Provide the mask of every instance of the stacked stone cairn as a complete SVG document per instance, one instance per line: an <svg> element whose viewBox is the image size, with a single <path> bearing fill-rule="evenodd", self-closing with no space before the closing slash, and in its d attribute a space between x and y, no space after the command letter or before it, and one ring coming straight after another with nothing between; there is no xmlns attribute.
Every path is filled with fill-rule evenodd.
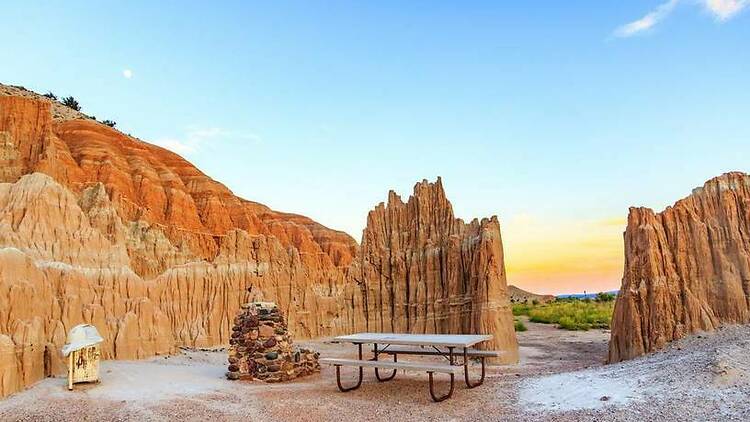
<svg viewBox="0 0 750 422"><path fill-rule="evenodd" d="M319 353L306 349L293 347L293 342L285 321L276 304L269 302L253 302L242 305L242 309L235 319L230 341L227 378L231 380L259 380L267 382L281 382L312 374L320 371Z"/></svg>

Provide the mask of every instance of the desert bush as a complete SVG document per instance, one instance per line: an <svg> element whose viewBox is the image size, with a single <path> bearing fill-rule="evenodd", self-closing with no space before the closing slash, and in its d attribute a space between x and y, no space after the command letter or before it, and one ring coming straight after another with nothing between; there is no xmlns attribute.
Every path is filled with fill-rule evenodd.
<svg viewBox="0 0 750 422"><path fill-rule="evenodd" d="M67 96L69 97L64 97L62 100L62 104L76 111L80 111L82 109L81 108L79 104L75 98L71 96Z"/></svg>
<svg viewBox="0 0 750 422"><path fill-rule="evenodd" d="M514 330L517 332L523 332L528 330L528 329L522 321L518 319L515 319L514 322Z"/></svg>
<svg viewBox="0 0 750 422"><path fill-rule="evenodd" d="M50 92L47 93L43 95L43 96L51 100L56 101L58 100L58 98L54 93Z"/></svg>
<svg viewBox="0 0 750 422"><path fill-rule="evenodd" d="M567 298L558 298L549 303L536 305L525 303L518 303L512 304L512 312L514 316L528 316L530 321L535 323L556 324L559 328L569 330L588 330L594 328L609 328L615 301L607 297L600 301L584 300L573 297Z"/></svg>
<svg viewBox="0 0 750 422"><path fill-rule="evenodd" d="M110 127L115 127L117 123L111 120L104 120L100 123L102 123Z"/></svg>
<svg viewBox="0 0 750 422"><path fill-rule="evenodd" d="M553 324L557 324L560 328L570 330L587 330L593 328L609 328L614 306L614 302L599 302L578 300L572 301L554 301L548 304L533 308L528 311L528 315L531 322Z"/></svg>
<svg viewBox="0 0 750 422"><path fill-rule="evenodd" d="M596 296L595 301L600 302L610 302L615 300L616 299L616 295L611 293L599 292Z"/></svg>
<svg viewBox="0 0 750 422"><path fill-rule="evenodd" d="M559 318L558 324L559 328L567 330L587 330L591 327L587 324L578 323L570 316L564 315Z"/></svg>
<svg viewBox="0 0 750 422"><path fill-rule="evenodd" d="M530 310L532 309L532 306L526 303L514 303L512 306L512 312L514 316L528 315Z"/></svg>

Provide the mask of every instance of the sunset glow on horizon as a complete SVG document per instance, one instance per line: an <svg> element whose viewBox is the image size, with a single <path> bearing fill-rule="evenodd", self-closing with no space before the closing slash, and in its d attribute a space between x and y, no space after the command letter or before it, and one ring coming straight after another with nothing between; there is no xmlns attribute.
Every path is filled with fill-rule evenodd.
<svg viewBox="0 0 750 422"><path fill-rule="evenodd" d="M624 263L623 238L626 222L625 217L614 217L610 219L589 221L583 220L546 220L540 217L523 216L501 224L505 253L505 261L508 283L531 292L541 294L557 294L607 291L619 289Z"/></svg>

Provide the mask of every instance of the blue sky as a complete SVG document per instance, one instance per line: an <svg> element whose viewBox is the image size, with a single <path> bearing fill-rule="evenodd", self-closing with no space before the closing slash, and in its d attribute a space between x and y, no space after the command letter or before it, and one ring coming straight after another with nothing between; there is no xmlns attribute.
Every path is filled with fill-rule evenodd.
<svg viewBox="0 0 750 422"><path fill-rule="evenodd" d="M386 198L389 188L407 196L416 181L441 176L458 217L467 218L498 214L503 225L510 280L541 291L556 292L618 287L622 269L622 231L628 206L641 205L661 209L712 177L730 170L750 171L750 13L745 0L449 2L233 2L211 3L167 2L18 2L1 4L0 82L77 97L86 113L116 121L120 130L173 149L240 195L280 210L300 213L359 238L369 209ZM587 264L559 271L532 271L551 263L570 260ZM558 253L581 250L575 257ZM607 251L592 258L592 249ZM610 247L600 248L602 237Z"/></svg>

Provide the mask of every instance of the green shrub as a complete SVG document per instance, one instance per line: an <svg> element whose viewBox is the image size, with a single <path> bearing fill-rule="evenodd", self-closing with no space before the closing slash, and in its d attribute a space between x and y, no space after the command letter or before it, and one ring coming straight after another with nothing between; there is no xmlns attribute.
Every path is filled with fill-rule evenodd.
<svg viewBox="0 0 750 422"><path fill-rule="evenodd" d="M591 329L591 324L583 322L577 320L572 316L565 315L560 318L558 324L559 328L572 331L577 330L581 330L585 331Z"/></svg>
<svg viewBox="0 0 750 422"><path fill-rule="evenodd" d="M599 292L596 296L595 301L600 302L610 302L615 300L616 299L616 295L611 293Z"/></svg>
<svg viewBox="0 0 750 422"><path fill-rule="evenodd" d="M581 300L577 297L573 296L570 296L566 297L559 297L555 298L555 302L578 302Z"/></svg>
<svg viewBox="0 0 750 422"><path fill-rule="evenodd" d="M82 109L81 108L78 102L71 96L67 96L69 97L64 97L62 100L62 104L76 111L80 111Z"/></svg>
<svg viewBox="0 0 750 422"><path fill-rule="evenodd" d="M43 95L43 96L51 100L56 101L58 100L57 96L53 93L51 92L49 92Z"/></svg>
<svg viewBox="0 0 750 422"><path fill-rule="evenodd" d="M571 330L587 330L593 328L609 328L609 326L614 306L614 302L599 302L578 300L572 301L564 300L566 301L554 301L548 304L533 308L528 311L528 315L531 322L552 324L556 324L561 328Z"/></svg>
<svg viewBox="0 0 750 422"><path fill-rule="evenodd" d="M528 330L523 321L516 319L514 322L514 330L517 332L523 332Z"/></svg>
<svg viewBox="0 0 750 422"><path fill-rule="evenodd" d="M512 306L512 312L514 316L529 315L530 310L533 308L529 305L525 303L514 303Z"/></svg>
<svg viewBox="0 0 750 422"><path fill-rule="evenodd" d="M601 300L583 300L573 297L569 298L559 298L545 304L533 305L526 303L512 303L512 312L514 316L528 316L530 321L535 323L556 324L559 328L569 330L586 330L594 328L609 328L614 306L614 300L606 300L605 296Z"/></svg>
<svg viewBox="0 0 750 422"><path fill-rule="evenodd" d="M110 127L115 127L117 123L111 120L103 120L102 123Z"/></svg>

